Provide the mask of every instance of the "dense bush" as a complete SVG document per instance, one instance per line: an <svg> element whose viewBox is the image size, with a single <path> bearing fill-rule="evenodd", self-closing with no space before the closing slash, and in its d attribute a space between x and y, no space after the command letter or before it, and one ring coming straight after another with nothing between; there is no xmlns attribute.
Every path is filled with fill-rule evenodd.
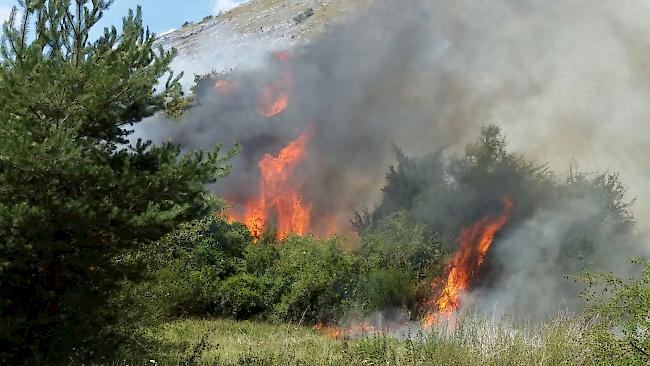
<svg viewBox="0 0 650 366"><path fill-rule="evenodd" d="M632 260L642 269L640 274L628 279L622 278L612 273L597 273L587 272L578 278L588 285L583 295L586 299L587 309L595 318L594 324L590 330L590 334L596 339L597 345L595 356L604 363L612 365L647 365L650 360L650 260Z"/></svg>
<svg viewBox="0 0 650 366"><path fill-rule="evenodd" d="M218 216L211 214L185 224L156 243L146 246L139 251L129 253L120 260L138 264L143 270L146 281L134 282L126 281L120 296L123 302L132 302L140 306L132 309L143 321L143 314L148 314L146 318L195 315L222 315L221 281L243 272L247 264L244 258L245 250L252 242L245 227L240 224L230 225Z"/></svg>
<svg viewBox="0 0 650 366"><path fill-rule="evenodd" d="M304 237L292 237L282 242L278 250L278 259L266 274L272 283L271 294L274 303L270 315L272 319L298 322L302 320L331 319L341 314L341 302L352 295L357 275L357 258L344 252L336 240L320 241L314 238Z"/></svg>
<svg viewBox="0 0 650 366"><path fill-rule="evenodd" d="M432 279L440 274L444 264L444 260L440 242L436 239L427 239L424 226L413 223L403 210L378 220L373 228L369 228L361 235L359 247L355 254L360 257L361 272L354 302L355 310L363 315L375 311L391 308L400 308L416 314L429 292Z"/></svg>
<svg viewBox="0 0 650 366"><path fill-rule="evenodd" d="M211 215L182 226L155 245L146 248L138 257L147 259L147 282L125 287L132 302L139 303L144 313L165 317L175 317L187 315L206 315L232 317L239 319L254 317L266 320L311 323L322 321L333 321L350 316L364 316L374 311L390 308L405 310L415 314L422 301L431 278L440 273L443 259L437 242L424 239L423 228L410 224L404 214L389 215L376 229L366 231L356 248L344 249L337 238L322 240L312 237L290 237L282 241L277 241L268 236L255 245L242 224L228 224L221 216Z"/></svg>
<svg viewBox="0 0 650 366"><path fill-rule="evenodd" d="M218 293L220 298L220 309L222 314L231 316L237 319L247 318L265 309L268 301L268 295L265 284L262 280L255 276L245 273L232 276L226 279L220 284Z"/></svg>

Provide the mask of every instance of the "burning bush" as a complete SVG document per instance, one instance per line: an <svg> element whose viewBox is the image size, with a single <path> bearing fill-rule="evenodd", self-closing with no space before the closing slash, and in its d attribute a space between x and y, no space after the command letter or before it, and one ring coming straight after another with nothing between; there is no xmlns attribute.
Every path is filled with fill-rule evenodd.
<svg viewBox="0 0 650 366"><path fill-rule="evenodd" d="M335 321L348 317L364 317L376 311L394 309L415 318L429 312L429 324L437 313L448 314L460 309L462 298L469 292L481 288L495 290L503 277L512 275L511 263L504 263L498 253L502 245L511 245L502 236L516 236L521 227L533 233L540 228L529 226L540 210L555 210L561 201L567 211L584 200L597 203L594 209L572 218L558 236L549 239L557 248L553 261L558 271L550 274L534 272L543 267L533 267L528 275L553 279L557 290L574 298L578 288L563 275L580 271L578 256L589 261L598 261L595 248L607 238L628 233L633 223L624 200L624 191L615 175L589 176L572 172L566 182L557 182L546 168L534 165L506 151L506 141L495 126L485 128L479 142L469 145L464 155L444 158L441 151L421 159L408 158L397 149L398 166L390 168L381 203L373 210L357 215L356 225L360 230L358 243L351 248L336 237L327 240L295 235L304 233L288 226L279 233L271 231L266 235L236 223L228 224L222 216L212 216L186 226L163 241L161 248L177 248L166 254L162 267L154 270L160 289L167 297L168 314L198 313L239 317L256 316L261 318L297 322ZM530 250L541 244L539 239L517 242L519 250ZM280 153L276 158L268 157L269 162L292 163L291 154ZM269 204L284 196L281 192L255 202ZM287 184L271 184L263 192L278 190ZM238 301L245 293L255 297L255 301ZM536 310L521 298L513 307L526 306ZM256 296L263 293L263 302Z"/></svg>
<svg viewBox="0 0 650 366"><path fill-rule="evenodd" d="M571 170L564 182L543 165L535 165L508 151L505 138L497 126L486 126L477 142L468 145L464 154L445 158L442 151L420 158L408 158L397 148L397 165L390 168L381 201L374 209L357 214L354 225L362 232L370 228L377 228L382 219L396 212L401 212L412 222L423 227L427 238L440 238L443 253L453 253L465 246L464 233L477 229L487 229L486 220L503 214L508 206L508 219L492 232L477 233L474 245L478 246L484 233L490 238L489 250L482 252L471 250L466 263L483 263L472 270L472 278L464 292L483 288L496 295L485 297L484 303L507 301L507 312L527 316L534 314L542 316L558 304L541 301L537 287L529 284L537 282L546 288L548 298L563 298L563 305L577 311L580 304L575 294L581 289L571 281L567 281L565 276L578 274L585 264L621 270L623 263L609 261L612 242L618 243L619 249L633 253L640 247L632 237L634 220L629 210L631 202L626 201L624 188L616 174L586 174ZM440 278L433 286L434 293L443 290L445 279Z"/></svg>

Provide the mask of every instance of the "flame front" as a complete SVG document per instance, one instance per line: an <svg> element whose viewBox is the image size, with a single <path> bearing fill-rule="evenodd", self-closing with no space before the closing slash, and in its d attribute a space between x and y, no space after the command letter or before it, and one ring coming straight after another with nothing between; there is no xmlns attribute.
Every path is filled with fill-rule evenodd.
<svg viewBox="0 0 650 366"><path fill-rule="evenodd" d="M246 212L242 221L248 228L253 238L260 239L273 214L277 231L277 237L282 240L292 233L300 235L306 234L310 228L311 205L304 202L297 187L291 186L290 179L295 168L303 159L307 145L313 133L312 129L303 133L279 152L277 156L266 154L258 164L261 175L259 197L246 204Z"/></svg>
<svg viewBox="0 0 650 366"><path fill-rule="evenodd" d="M447 270L446 278L442 283L442 287L433 303L436 311L427 315L423 321L424 328L429 328L437 323L440 315L448 315L459 309L460 305L461 295L468 287L471 279L477 274L484 260L496 234L502 229L509 220L512 214L514 204L510 197L503 197L502 202L503 209L500 215L495 217L489 216L483 218L470 227L462 230L457 240L459 248L452 258ZM437 288L440 282L436 280L431 286Z"/></svg>
<svg viewBox="0 0 650 366"><path fill-rule="evenodd" d="M368 323L358 323L346 328L335 326L328 326L321 322L319 322L312 328L316 331L332 339L338 339L352 337L359 337L378 332L376 328L372 324Z"/></svg>

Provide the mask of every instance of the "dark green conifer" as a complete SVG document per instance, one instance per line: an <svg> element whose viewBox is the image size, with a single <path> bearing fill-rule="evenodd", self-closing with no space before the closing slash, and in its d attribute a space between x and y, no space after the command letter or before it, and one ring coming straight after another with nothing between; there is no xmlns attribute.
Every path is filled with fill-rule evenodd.
<svg viewBox="0 0 650 366"><path fill-rule="evenodd" d="M170 143L130 142L132 126L159 111L170 110L177 111L184 101L178 75L174 76L169 66L176 53L155 46L155 36L143 27L140 8L123 18L122 30L107 27L95 41L90 35L112 0L23 0L4 25L0 59L0 316L0 347L4 363L20 363L33 354L43 355L31 362L52 362L55 352L65 354L72 350L96 350L96 344L110 345L112 337L108 336L114 313L104 306L117 281L127 273L114 258L142 243L157 239L183 222L201 216L212 208L204 186L229 171L225 161L232 154L220 155L218 146L211 152L197 151L181 155L178 147Z"/></svg>

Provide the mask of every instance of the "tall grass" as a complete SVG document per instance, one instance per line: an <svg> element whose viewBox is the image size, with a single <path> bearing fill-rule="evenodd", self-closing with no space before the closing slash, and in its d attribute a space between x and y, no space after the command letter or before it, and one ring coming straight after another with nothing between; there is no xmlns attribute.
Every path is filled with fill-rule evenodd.
<svg viewBox="0 0 650 366"><path fill-rule="evenodd" d="M495 321L481 316L468 316L451 326L442 325L429 332L417 331L413 333L395 332L388 334L376 334L354 339L331 339L310 328L287 325L274 325L251 322L239 322L228 320L182 320L144 329L145 343L151 346L129 354L119 361L114 361L115 365L157 364L162 365L394 365L587 365L597 364L592 352L594 343L588 334L589 322L578 318L563 316L539 325L525 327L506 320Z"/></svg>

